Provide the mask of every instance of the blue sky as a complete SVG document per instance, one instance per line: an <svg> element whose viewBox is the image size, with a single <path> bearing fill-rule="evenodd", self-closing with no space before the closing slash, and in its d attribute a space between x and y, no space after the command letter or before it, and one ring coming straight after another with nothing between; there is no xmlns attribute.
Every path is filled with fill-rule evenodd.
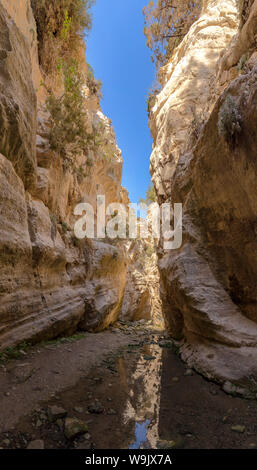
<svg viewBox="0 0 257 470"><path fill-rule="evenodd" d="M96 5L92 8L93 18L93 27L87 39L87 61L93 67L96 79L101 79L103 83L103 99L101 105L104 113L112 119L117 138L117 142L122 151L124 162L122 183L128 190L132 202L137 202L140 197L144 197L150 180L149 168L152 145L152 141L148 127L148 121L146 109L146 99L148 90L150 89L154 79L154 65L151 60L150 55L143 32L144 23L142 9L147 4L147 0L131 0L127 2L120 0L97 0Z"/></svg>

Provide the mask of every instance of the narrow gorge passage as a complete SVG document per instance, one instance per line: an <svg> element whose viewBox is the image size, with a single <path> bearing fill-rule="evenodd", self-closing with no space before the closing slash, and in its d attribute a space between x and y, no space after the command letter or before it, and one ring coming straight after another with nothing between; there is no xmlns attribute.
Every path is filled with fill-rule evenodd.
<svg viewBox="0 0 257 470"><path fill-rule="evenodd" d="M171 0L132 0L130 6L110 0L114 7L89 0L0 0L0 449L67 449L94 450L253 449L257 448L257 196L256 188L257 80L257 0ZM145 90L145 75L151 75L145 39L156 67L156 79L142 110ZM99 51L103 74L103 86L87 59ZM95 41L94 18L101 30L99 47L90 49ZM147 133L147 113L151 139ZM148 175L149 157L151 181Z"/></svg>
<svg viewBox="0 0 257 470"><path fill-rule="evenodd" d="M0 441L3 448L23 449L29 447L52 449L208 449L251 449L256 447L256 423L257 413L256 402L246 400L228 395L217 385L204 379L186 366L178 356L174 345L167 334L144 321L118 324L111 331L95 334L85 334L84 338L55 342L48 345L36 347L22 355L22 359L10 361L0 373L1 390L3 394L0 410Z"/></svg>

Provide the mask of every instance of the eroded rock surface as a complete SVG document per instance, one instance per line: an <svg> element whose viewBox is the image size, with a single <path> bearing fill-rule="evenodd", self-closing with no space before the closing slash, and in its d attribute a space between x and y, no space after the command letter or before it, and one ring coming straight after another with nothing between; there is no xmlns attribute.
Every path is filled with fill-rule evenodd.
<svg viewBox="0 0 257 470"><path fill-rule="evenodd" d="M17 173L23 179L26 189L34 185L36 178L36 148L35 144L36 126L36 94L33 86L32 75L32 65L30 51L30 44L20 28L16 24L10 16L1 1L0 10L0 27L1 31L0 46L0 123L1 132L0 147L0 152L12 162Z"/></svg>
<svg viewBox="0 0 257 470"><path fill-rule="evenodd" d="M87 121L88 133L98 132L102 140L95 147L76 154L76 162L67 167L59 154L52 150L49 139L50 117L45 105L47 87L51 87L58 96L62 93L62 83L57 90L58 77L44 74L39 65L37 29L30 1L2 0L0 7L0 205L1 226L0 231L0 265L1 269L0 284L0 349L18 344L24 341L35 342L73 332L78 328L83 330L98 331L107 327L117 319L121 310L126 283L128 279L128 255L124 243L113 243L107 240L87 239L80 241L74 236L73 227L77 219L74 215L74 207L81 202L90 203L96 211L97 195L106 195L106 205L113 202L129 203L127 191L121 186L123 159L117 144L111 122L102 112L96 95L86 84L83 92ZM81 50L76 51L82 72L87 73L84 46L81 42ZM47 86L40 86L41 80L47 81Z"/></svg>
<svg viewBox="0 0 257 470"><path fill-rule="evenodd" d="M163 321L162 312L162 307L160 297L160 283L159 274L157 266L157 259L155 251L155 246L153 240L138 239L128 243L127 249L128 263L128 267L126 285L121 312L121 318L125 320L134 321L145 319L150 320L155 324L162 325Z"/></svg>
<svg viewBox="0 0 257 470"><path fill-rule="evenodd" d="M256 2L252 2L245 22L238 31L239 19L236 1L209 1L204 2L203 15L196 21L168 64L163 71L163 88L157 98L150 117L150 123L155 145L151 160L151 170L160 201L183 202L183 244L179 250L169 251L159 250L159 263L163 304L167 325L173 337L181 342L182 357L204 374L221 382L228 380L240 386L242 394L256 393L257 353L256 281L257 277L256 258L257 251L256 230L257 211L256 196L256 176L257 172L256 145L257 117L256 113L257 93L256 83L257 65L253 30L256 32ZM240 119L238 135L233 135L231 109L231 140L223 134L220 120L224 115L224 103L232 102ZM243 53L247 54L245 60L239 61Z"/></svg>

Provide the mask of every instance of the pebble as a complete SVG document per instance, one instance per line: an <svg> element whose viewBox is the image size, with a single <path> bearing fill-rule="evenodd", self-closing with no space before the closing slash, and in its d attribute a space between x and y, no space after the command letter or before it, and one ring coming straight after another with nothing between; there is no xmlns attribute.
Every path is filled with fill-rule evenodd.
<svg viewBox="0 0 257 470"><path fill-rule="evenodd" d="M64 408L54 405L50 407L48 411L49 418L53 421L55 421L58 419L59 419L63 418L67 416L67 412Z"/></svg>
<svg viewBox="0 0 257 470"><path fill-rule="evenodd" d="M184 440L181 438L174 440L159 440L157 444L157 449L165 450L166 449L178 449L183 447L184 445Z"/></svg>
<svg viewBox="0 0 257 470"><path fill-rule="evenodd" d="M91 443L89 441L85 440L85 441L77 445L76 448L79 450L87 450L91 449Z"/></svg>
<svg viewBox="0 0 257 470"><path fill-rule="evenodd" d="M100 414L104 412L104 408L101 403L97 400L93 402L88 406L88 410L90 413L99 414Z"/></svg>
<svg viewBox="0 0 257 470"><path fill-rule="evenodd" d="M87 423L84 422L75 418L66 418L65 421L65 428L64 432L67 439L74 439L76 436L87 433L88 429Z"/></svg>
<svg viewBox="0 0 257 470"><path fill-rule="evenodd" d="M244 433L245 431L245 426L243 425L233 425L232 427L231 425L231 430L238 433Z"/></svg>
<svg viewBox="0 0 257 470"><path fill-rule="evenodd" d="M179 378L177 377L173 377L172 380L174 382L179 382Z"/></svg>
<svg viewBox="0 0 257 470"><path fill-rule="evenodd" d="M63 421L60 419L59 418L56 422L56 423L61 431L63 428Z"/></svg>
<svg viewBox="0 0 257 470"><path fill-rule="evenodd" d="M36 440L32 441L28 444L27 449L41 450L44 449L44 441L42 440Z"/></svg>
<svg viewBox="0 0 257 470"><path fill-rule="evenodd" d="M83 414L84 409L82 407L76 406L74 407L74 411L81 414L82 412Z"/></svg>
<svg viewBox="0 0 257 470"><path fill-rule="evenodd" d="M184 374L184 376L193 376L193 374L194 374L192 369L187 369Z"/></svg>
<svg viewBox="0 0 257 470"><path fill-rule="evenodd" d="M235 384L234 386L231 382L227 381L225 381L222 387L222 390L226 393L230 394L234 394L236 390Z"/></svg>

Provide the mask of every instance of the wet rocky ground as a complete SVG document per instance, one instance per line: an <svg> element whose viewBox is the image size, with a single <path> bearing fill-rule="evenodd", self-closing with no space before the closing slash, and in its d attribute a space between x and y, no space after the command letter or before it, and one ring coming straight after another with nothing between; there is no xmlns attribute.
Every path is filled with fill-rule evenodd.
<svg viewBox="0 0 257 470"><path fill-rule="evenodd" d="M228 449L257 449L257 402L227 395L219 386L206 380L186 366L178 357L176 347L164 333L153 328L148 324L140 322L136 325L120 324L106 335L100 335L104 355L99 355L99 360L88 369L80 366L76 382L64 388L60 387L46 399L42 399L25 414L20 413L19 419L8 430L8 423L4 423L0 437L0 448L49 448L106 449L173 448ZM71 355L88 347L89 342L95 342L92 337L79 340L69 345ZM68 345L52 345L47 352L49 360L55 355L57 347L59 355ZM68 374L64 361L54 375L62 377L63 367ZM8 398L13 404L15 414L15 389ZM26 381L26 391L34 379L32 374ZM28 353L28 361L32 366L36 359ZM44 372L49 368L52 370L53 364L49 363ZM109 348L104 347L108 335ZM68 384L66 374L64 383Z"/></svg>

